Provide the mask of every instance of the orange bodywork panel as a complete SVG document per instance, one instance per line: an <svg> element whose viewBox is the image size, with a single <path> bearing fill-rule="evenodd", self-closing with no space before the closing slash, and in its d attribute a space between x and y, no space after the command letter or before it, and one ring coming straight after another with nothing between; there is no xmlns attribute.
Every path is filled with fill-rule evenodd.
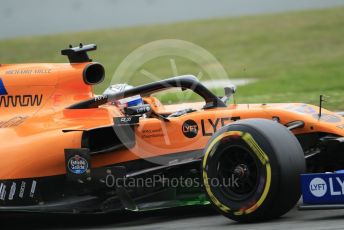
<svg viewBox="0 0 344 230"><path fill-rule="evenodd" d="M65 109L70 105L94 97L92 86L85 84L83 77L83 71L89 63L82 63L78 64L40 64L0 65L0 82L4 87L0 96L0 179L27 178L41 177L66 174L64 149L82 148L82 132L101 127L110 127L114 125L113 118L124 116L119 108L109 103L98 108L82 109ZM319 108L315 106L297 103L285 104L275 104L233 105L223 108L203 109L204 103L192 103L164 106L155 97L145 97L145 102L151 105L152 109L159 114L170 114L185 108L191 107L198 110L181 116L169 118L169 122L163 119L142 117L139 122L134 128L135 136L135 145L130 148L92 156L92 167L98 167L116 164L143 158L149 158L203 149L212 135L220 128L238 119L259 118L271 119L276 118L283 124L299 120L304 122L305 126L294 131L297 134L303 133L320 132L330 133L344 136L344 121L342 117L324 109L325 117L319 120L317 116ZM187 136L191 132L194 136Z"/></svg>

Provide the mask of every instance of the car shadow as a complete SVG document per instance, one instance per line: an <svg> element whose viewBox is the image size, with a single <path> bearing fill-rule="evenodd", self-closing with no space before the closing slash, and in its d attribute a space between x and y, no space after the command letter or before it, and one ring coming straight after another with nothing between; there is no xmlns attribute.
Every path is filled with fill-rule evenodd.
<svg viewBox="0 0 344 230"><path fill-rule="evenodd" d="M157 223L162 223L167 221L183 219L194 217L211 216L219 214L209 206L204 207L191 207L175 208L163 210L150 211L138 213L126 212L97 215L73 215L51 214L1 214L0 216L1 230L14 229L60 229L86 229L95 227L99 229L111 227L129 227L142 226Z"/></svg>

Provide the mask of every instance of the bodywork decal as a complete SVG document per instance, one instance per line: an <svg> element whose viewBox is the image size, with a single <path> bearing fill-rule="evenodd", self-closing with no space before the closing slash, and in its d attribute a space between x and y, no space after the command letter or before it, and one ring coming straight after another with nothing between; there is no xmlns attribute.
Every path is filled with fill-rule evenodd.
<svg viewBox="0 0 344 230"><path fill-rule="evenodd" d="M0 95L7 95L8 94L3 82L1 78L0 79Z"/></svg>

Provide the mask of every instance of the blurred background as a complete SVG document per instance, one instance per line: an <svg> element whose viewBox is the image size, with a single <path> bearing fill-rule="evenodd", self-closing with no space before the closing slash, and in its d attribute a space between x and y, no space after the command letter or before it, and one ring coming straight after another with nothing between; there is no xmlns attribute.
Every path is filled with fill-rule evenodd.
<svg viewBox="0 0 344 230"><path fill-rule="evenodd" d="M61 0L57 1L47 0L0 0L0 63L45 62L66 62L66 58L60 55L60 50L71 44L94 43L98 45L98 51L91 53L93 59L104 64L108 74L105 82L95 89L99 94L108 86L114 72L123 59L137 48L147 43L161 39L179 39L191 42L204 48L214 55L224 67L230 79L240 85L237 94L237 103L292 102L304 102L317 104L320 93L329 96L324 107L336 110L344 110L344 0L201 0L176 0L172 1L164 0ZM202 67L195 63L176 57L162 57L145 64L145 68L159 78L167 78L173 75L170 63L171 58L175 61L179 74L198 74ZM144 83L146 78L139 71L133 80L134 84ZM221 92L222 84L213 86L215 91ZM209 80L212 76L204 76L202 80ZM173 101L173 97L165 100Z"/></svg>

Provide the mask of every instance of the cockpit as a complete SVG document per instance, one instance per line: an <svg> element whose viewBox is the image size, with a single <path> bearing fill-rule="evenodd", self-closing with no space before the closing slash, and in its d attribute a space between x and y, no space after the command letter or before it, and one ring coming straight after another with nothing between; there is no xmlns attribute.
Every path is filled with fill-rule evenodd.
<svg viewBox="0 0 344 230"><path fill-rule="evenodd" d="M235 92L236 87L234 86L225 87L225 96L220 98L216 96L199 82L196 77L188 75L168 79L145 85L136 87L126 84L118 84L110 86L104 91L103 96L109 99L107 103L118 107L124 115L129 116L155 117L161 119L167 120L174 117L178 117L186 114L198 111L202 109L208 109L216 107L226 107L226 104ZM172 90L173 90L173 95L181 95L185 91L190 91L194 93L205 100L202 102L190 103L183 101L183 96L180 102L172 105L166 105L162 104L156 95Z"/></svg>

